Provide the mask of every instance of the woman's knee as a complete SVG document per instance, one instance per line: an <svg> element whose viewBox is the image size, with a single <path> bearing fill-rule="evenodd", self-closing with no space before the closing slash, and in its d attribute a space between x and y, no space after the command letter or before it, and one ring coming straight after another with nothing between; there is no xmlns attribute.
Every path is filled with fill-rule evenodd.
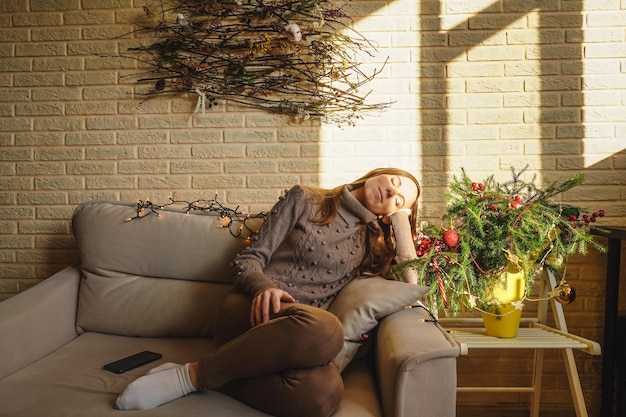
<svg viewBox="0 0 626 417"><path fill-rule="evenodd" d="M343 380L339 371L335 365L330 363L324 367L323 378L317 389L325 394L316 397L316 404L317 411L305 417L328 417L335 413L343 397L344 389Z"/></svg>
<svg viewBox="0 0 626 417"><path fill-rule="evenodd" d="M329 417L336 411L343 396L344 388L343 381L337 368L332 363L317 367L285 370L279 373L253 378L235 380L221 387L219 391L231 396L257 409L277 417Z"/></svg>
<svg viewBox="0 0 626 417"><path fill-rule="evenodd" d="M308 346L310 351L313 347L328 360L332 359L341 351L344 341L344 334L342 325L338 318L330 312L314 307L303 305L293 304L284 311L284 314L290 317L303 327L304 331L298 332L299 343L304 346Z"/></svg>
<svg viewBox="0 0 626 417"><path fill-rule="evenodd" d="M299 399L300 404L305 404L298 412L294 409L292 415L302 417L328 417L335 413L343 397L344 389L343 381L338 369L330 363L318 368L311 372L301 391L305 392L306 400Z"/></svg>

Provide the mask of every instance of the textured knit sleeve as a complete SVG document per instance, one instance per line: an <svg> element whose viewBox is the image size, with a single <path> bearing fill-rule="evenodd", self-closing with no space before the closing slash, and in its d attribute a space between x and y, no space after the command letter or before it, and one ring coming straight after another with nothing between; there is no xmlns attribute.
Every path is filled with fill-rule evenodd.
<svg viewBox="0 0 626 417"><path fill-rule="evenodd" d="M417 257L413 240L409 218L408 214L403 211L399 211L390 216L390 217L396 242L396 255L395 260L399 263L415 259ZM411 268L407 268L399 278L402 281L417 284L417 275L415 270Z"/></svg>
<svg viewBox="0 0 626 417"><path fill-rule="evenodd" d="M265 274L264 270L281 244L293 231L298 219L306 210L307 203L304 190L299 186L295 186L283 195L270 211L259 232L253 238L253 243L235 258L234 265L234 283L237 290L250 294L252 297L269 288L277 288L276 284Z"/></svg>

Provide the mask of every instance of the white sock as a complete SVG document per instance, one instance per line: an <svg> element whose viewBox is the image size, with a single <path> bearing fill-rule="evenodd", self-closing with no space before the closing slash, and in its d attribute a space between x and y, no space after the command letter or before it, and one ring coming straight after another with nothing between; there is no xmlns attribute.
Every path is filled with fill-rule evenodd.
<svg viewBox="0 0 626 417"><path fill-rule="evenodd" d="M180 366L179 364L171 362L167 362L151 369L147 372L147 375L154 374L154 373L174 368Z"/></svg>
<svg viewBox="0 0 626 417"><path fill-rule="evenodd" d="M171 364L175 367L167 366L163 366L168 364L159 365L160 370L141 377L129 384L122 394L118 398L116 402L117 408L121 410L139 410L155 408L163 404L182 397L197 390L191 382L188 368L188 364L183 365Z"/></svg>

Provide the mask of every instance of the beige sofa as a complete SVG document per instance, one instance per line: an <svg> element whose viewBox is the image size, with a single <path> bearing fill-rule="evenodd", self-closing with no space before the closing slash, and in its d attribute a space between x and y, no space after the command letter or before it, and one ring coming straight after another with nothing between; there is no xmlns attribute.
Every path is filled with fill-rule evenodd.
<svg viewBox="0 0 626 417"><path fill-rule="evenodd" d="M217 307L231 287L230 261L245 243L218 226L218 217L212 213L187 214L174 210L163 210L161 215L125 221L136 214L135 205L116 202L88 202L75 209L72 224L81 259L81 265L69 267L28 290L0 303L0 417L170 416L175 417L211 416L222 417L267 416L219 392L198 392L152 410L126 412L113 409L116 397L130 382L154 366L167 361L183 363L194 360L213 348L212 323ZM370 353L352 361L344 372L345 395L335 416L446 417L455 416L457 344L420 308L407 308L381 319ZM101 368L104 364L143 350L151 350L163 354L163 359L122 374L113 374Z"/></svg>

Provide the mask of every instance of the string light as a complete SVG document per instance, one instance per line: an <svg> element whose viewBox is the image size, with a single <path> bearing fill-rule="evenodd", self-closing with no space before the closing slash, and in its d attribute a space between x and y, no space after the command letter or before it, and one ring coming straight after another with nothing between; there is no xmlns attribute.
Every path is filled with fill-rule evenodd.
<svg viewBox="0 0 626 417"><path fill-rule="evenodd" d="M132 217L127 218L126 221L131 221L141 219L153 215L160 217L164 217L160 211L171 205L179 204L183 204L183 211L188 215L193 211L208 212L217 213L219 217L217 221L220 228L227 228L232 236L246 240L250 240L253 235L257 233L259 219L264 221L267 216L267 212L263 211L254 215L250 214L245 214L239 210L239 206L233 209L225 206L218 201L216 192L214 199L199 199L191 201L179 200L175 200L171 197L168 197L168 203L164 204L156 204L148 199L144 200L138 200L136 207L136 215ZM238 228L232 228L234 223L240 224Z"/></svg>

